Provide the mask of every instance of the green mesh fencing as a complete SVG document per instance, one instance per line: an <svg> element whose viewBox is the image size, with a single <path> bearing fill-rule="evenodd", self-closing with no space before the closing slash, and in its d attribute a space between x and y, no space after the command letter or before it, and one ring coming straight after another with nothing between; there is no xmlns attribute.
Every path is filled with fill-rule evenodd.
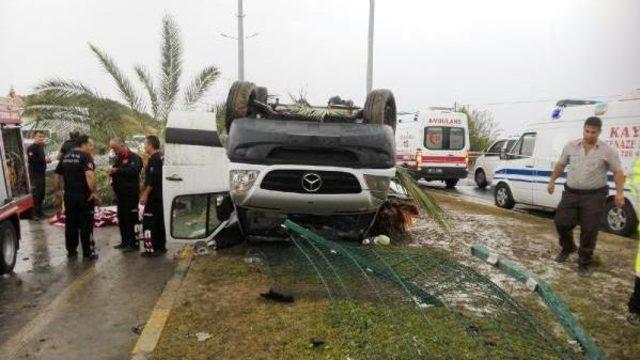
<svg viewBox="0 0 640 360"><path fill-rule="evenodd" d="M263 245L252 248L262 259L266 271L272 278L274 291L298 298L326 298L330 302L331 314L328 325L341 330L341 345L351 359L570 359L583 357L569 348L567 342L559 339L544 327L511 297L488 279L470 268L441 256L419 249L372 246L330 241L288 220L283 226L292 234L292 244Z"/></svg>

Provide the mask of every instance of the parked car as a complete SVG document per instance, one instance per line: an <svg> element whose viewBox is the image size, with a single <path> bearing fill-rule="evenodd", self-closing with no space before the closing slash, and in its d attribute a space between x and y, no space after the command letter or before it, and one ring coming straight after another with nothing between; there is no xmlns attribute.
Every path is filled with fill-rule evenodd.
<svg viewBox="0 0 640 360"><path fill-rule="evenodd" d="M640 139L640 99L636 97L606 102L567 100L560 101L550 118L529 126L509 153L502 156L503 160L494 173L495 190L494 195L496 205L505 208L513 208L516 203L536 206L552 210L556 208L561 198L561 189L550 195L547 191L547 185L555 164L558 160L565 144L571 140L581 139L585 119L591 116L599 116L603 122L602 134L600 139L618 150L626 174L633 170L633 162L640 154L638 147ZM608 231L621 235L630 235L636 230L638 223L636 215L637 203L629 188L625 187L626 203L622 209L617 209L614 202L615 190L612 173L608 176L610 191L607 201L603 224ZM555 182L563 185L566 181L566 173ZM570 171L570 164L566 170Z"/></svg>
<svg viewBox="0 0 640 360"><path fill-rule="evenodd" d="M484 188L491 184L493 180L493 175L496 168L500 163L501 159L500 156L505 153L509 153L514 145L518 141L519 137L511 137L497 140L483 152L483 154L476 159L474 170L474 178L476 185L480 188Z"/></svg>
<svg viewBox="0 0 640 360"><path fill-rule="evenodd" d="M468 152L470 143L467 116L463 113L455 112L451 109L437 108L432 108L402 117L398 120L396 135L397 157L397 165L415 169L415 175L417 179L423 178L428 181L444 181L448 189L456 186L459 180L467 177L468 173L467 167L469 158Z"/></svg>

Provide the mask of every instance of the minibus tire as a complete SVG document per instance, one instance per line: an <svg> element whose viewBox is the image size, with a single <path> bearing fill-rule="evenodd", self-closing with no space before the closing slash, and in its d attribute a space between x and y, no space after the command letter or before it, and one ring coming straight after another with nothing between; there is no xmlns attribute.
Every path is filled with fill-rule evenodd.
<svg viewBox="0 0 640 360"><path fill-rule="evenodd" d="M225 128L228 134L229 133L231 125L234 119L246 117L250 114L250 103L256 96L256 87L254 83L243 81L235 81L232 85L229 91L225 106Z"/></svg>
<svg viewBox="0 0 640 360"><path fill-rule="evenodd" d="M364 105L363 118L365 124L384 124L390 126L395 134L396 127L396 116L397 116L395 99L393 94L390 90L382 89L378 89L370 92L367 97Z"/></svg>
<svg viewBox="0 0 640 360"><path fill-rule="evenodd" d="M625 220L624 224L612 224L610 221L609 213L616 210L615 201L612 197L612 199L608 200L605 206L605 210L604 215L603 224L607 232L622 236L628 236L632 235L637 228L638 224L638 220L631 205L627 200L621 210L623 212Z"/></svg>
<svg viewBox="0 0 640 360"><path fill-rule="evenodd" d="M513 198L512 194L508 186L504 183L500 183L495 187L494 198L496 206L507 209L511 209L515 206L515 202ZM503 201L498 199L499 192L504 192L503 194L505 197Z"/></svg>
<svg viewBox="0 0 640 360"><path fill-rule="evenodd" d="M485 187L489 184L488 183L486 179L486 175L482 169L478 169L475 174L474 179L478 187L482 189L487 188Z"/></svg>
<svg viewBox="0 0 640 360"><path fill-rule="evenodd" d="M18 238L14 227L9 221L2 221L0 224L0 274L4 274L12 272L16 263L18 247Z"/></svg>

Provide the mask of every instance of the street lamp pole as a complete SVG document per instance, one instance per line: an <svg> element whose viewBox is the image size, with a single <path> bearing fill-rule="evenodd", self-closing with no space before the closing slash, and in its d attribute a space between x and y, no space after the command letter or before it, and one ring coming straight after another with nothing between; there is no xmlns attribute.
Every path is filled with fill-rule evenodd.
<svg viewBox="0 0 640 360"><path fill-rule="evenodd" d="M238 45L238 81L244 81L245 77L244 46L244 40L249 39L255 37L259 35L258 33L253 33L247 36L244 35L244 19L245 15L243 9L243 0L238 0L238 12L237 16L238 20L238 32L237 36L234 36L223 33L220 33L221 36L225 38L236 40Z"/></svg>
<svg viewBox="0 0 640 360"><path fill-rule="evenodd" d="M368 33L368 43L367 66L367 75L366 92L367 96L371 91L373 86L373 56L374 34L374 28L375 6L375 0L370 0L369 26Z"/></svg>
<svg viewBox="0 0 640 360"><path fill-rule="evenodd" d="M238 33L237 37L238 41L238 81L244 81L244 41L245 37L244 36L244 26L243 21L244 17L243 8L243 0L238 0Z"/></svg>

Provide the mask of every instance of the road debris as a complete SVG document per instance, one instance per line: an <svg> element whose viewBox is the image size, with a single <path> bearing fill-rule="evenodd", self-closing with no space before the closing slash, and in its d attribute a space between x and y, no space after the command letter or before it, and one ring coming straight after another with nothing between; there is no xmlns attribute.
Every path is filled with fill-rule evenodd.
<svg viewBox="0 0 640 360"><path fill-rule="evenodd" d="M316 338L311 338L310 341L310 346L314 348L318 348L323 346L326 344L325 340Z"/></svg>
<svg viewBox="0 0 640 360"><path fill-rule="evenodd" d="M144 329L145 324L139 324L131 328L132 332L138 335L141 335Z"/></svg>
<svg viewBox="0 0 640 360"><path fill-rule="evenodd" d="M193 250L195 255L198 256L204 256L212 254L215 254L215 247L211 247L204 241L197 241L193 246Z"/></svg>
<svg viewBox="0 0 640 360"><path fill-rule="evenodd" d="M261 293L260 296L266 299L271 300L278 302L285 303L291 303L295 302L293 296L283 294L272 289L271 289L266 293Z"/></svg>
<svg viewBox="0 0 640 360"><path fill-rule="evenodd" d="M377 245L382 245L387 246L385 245L390 245L390 239L388 236L384 235L378 235L373 239L373 243Z"/></svg>
<svg viewBox="0 0 640 360"><path fill-rule="evenodd" d="M210 333L204 332L199 332L194 334L198 342L203 342L213 337L212 336Z"/></svg>

